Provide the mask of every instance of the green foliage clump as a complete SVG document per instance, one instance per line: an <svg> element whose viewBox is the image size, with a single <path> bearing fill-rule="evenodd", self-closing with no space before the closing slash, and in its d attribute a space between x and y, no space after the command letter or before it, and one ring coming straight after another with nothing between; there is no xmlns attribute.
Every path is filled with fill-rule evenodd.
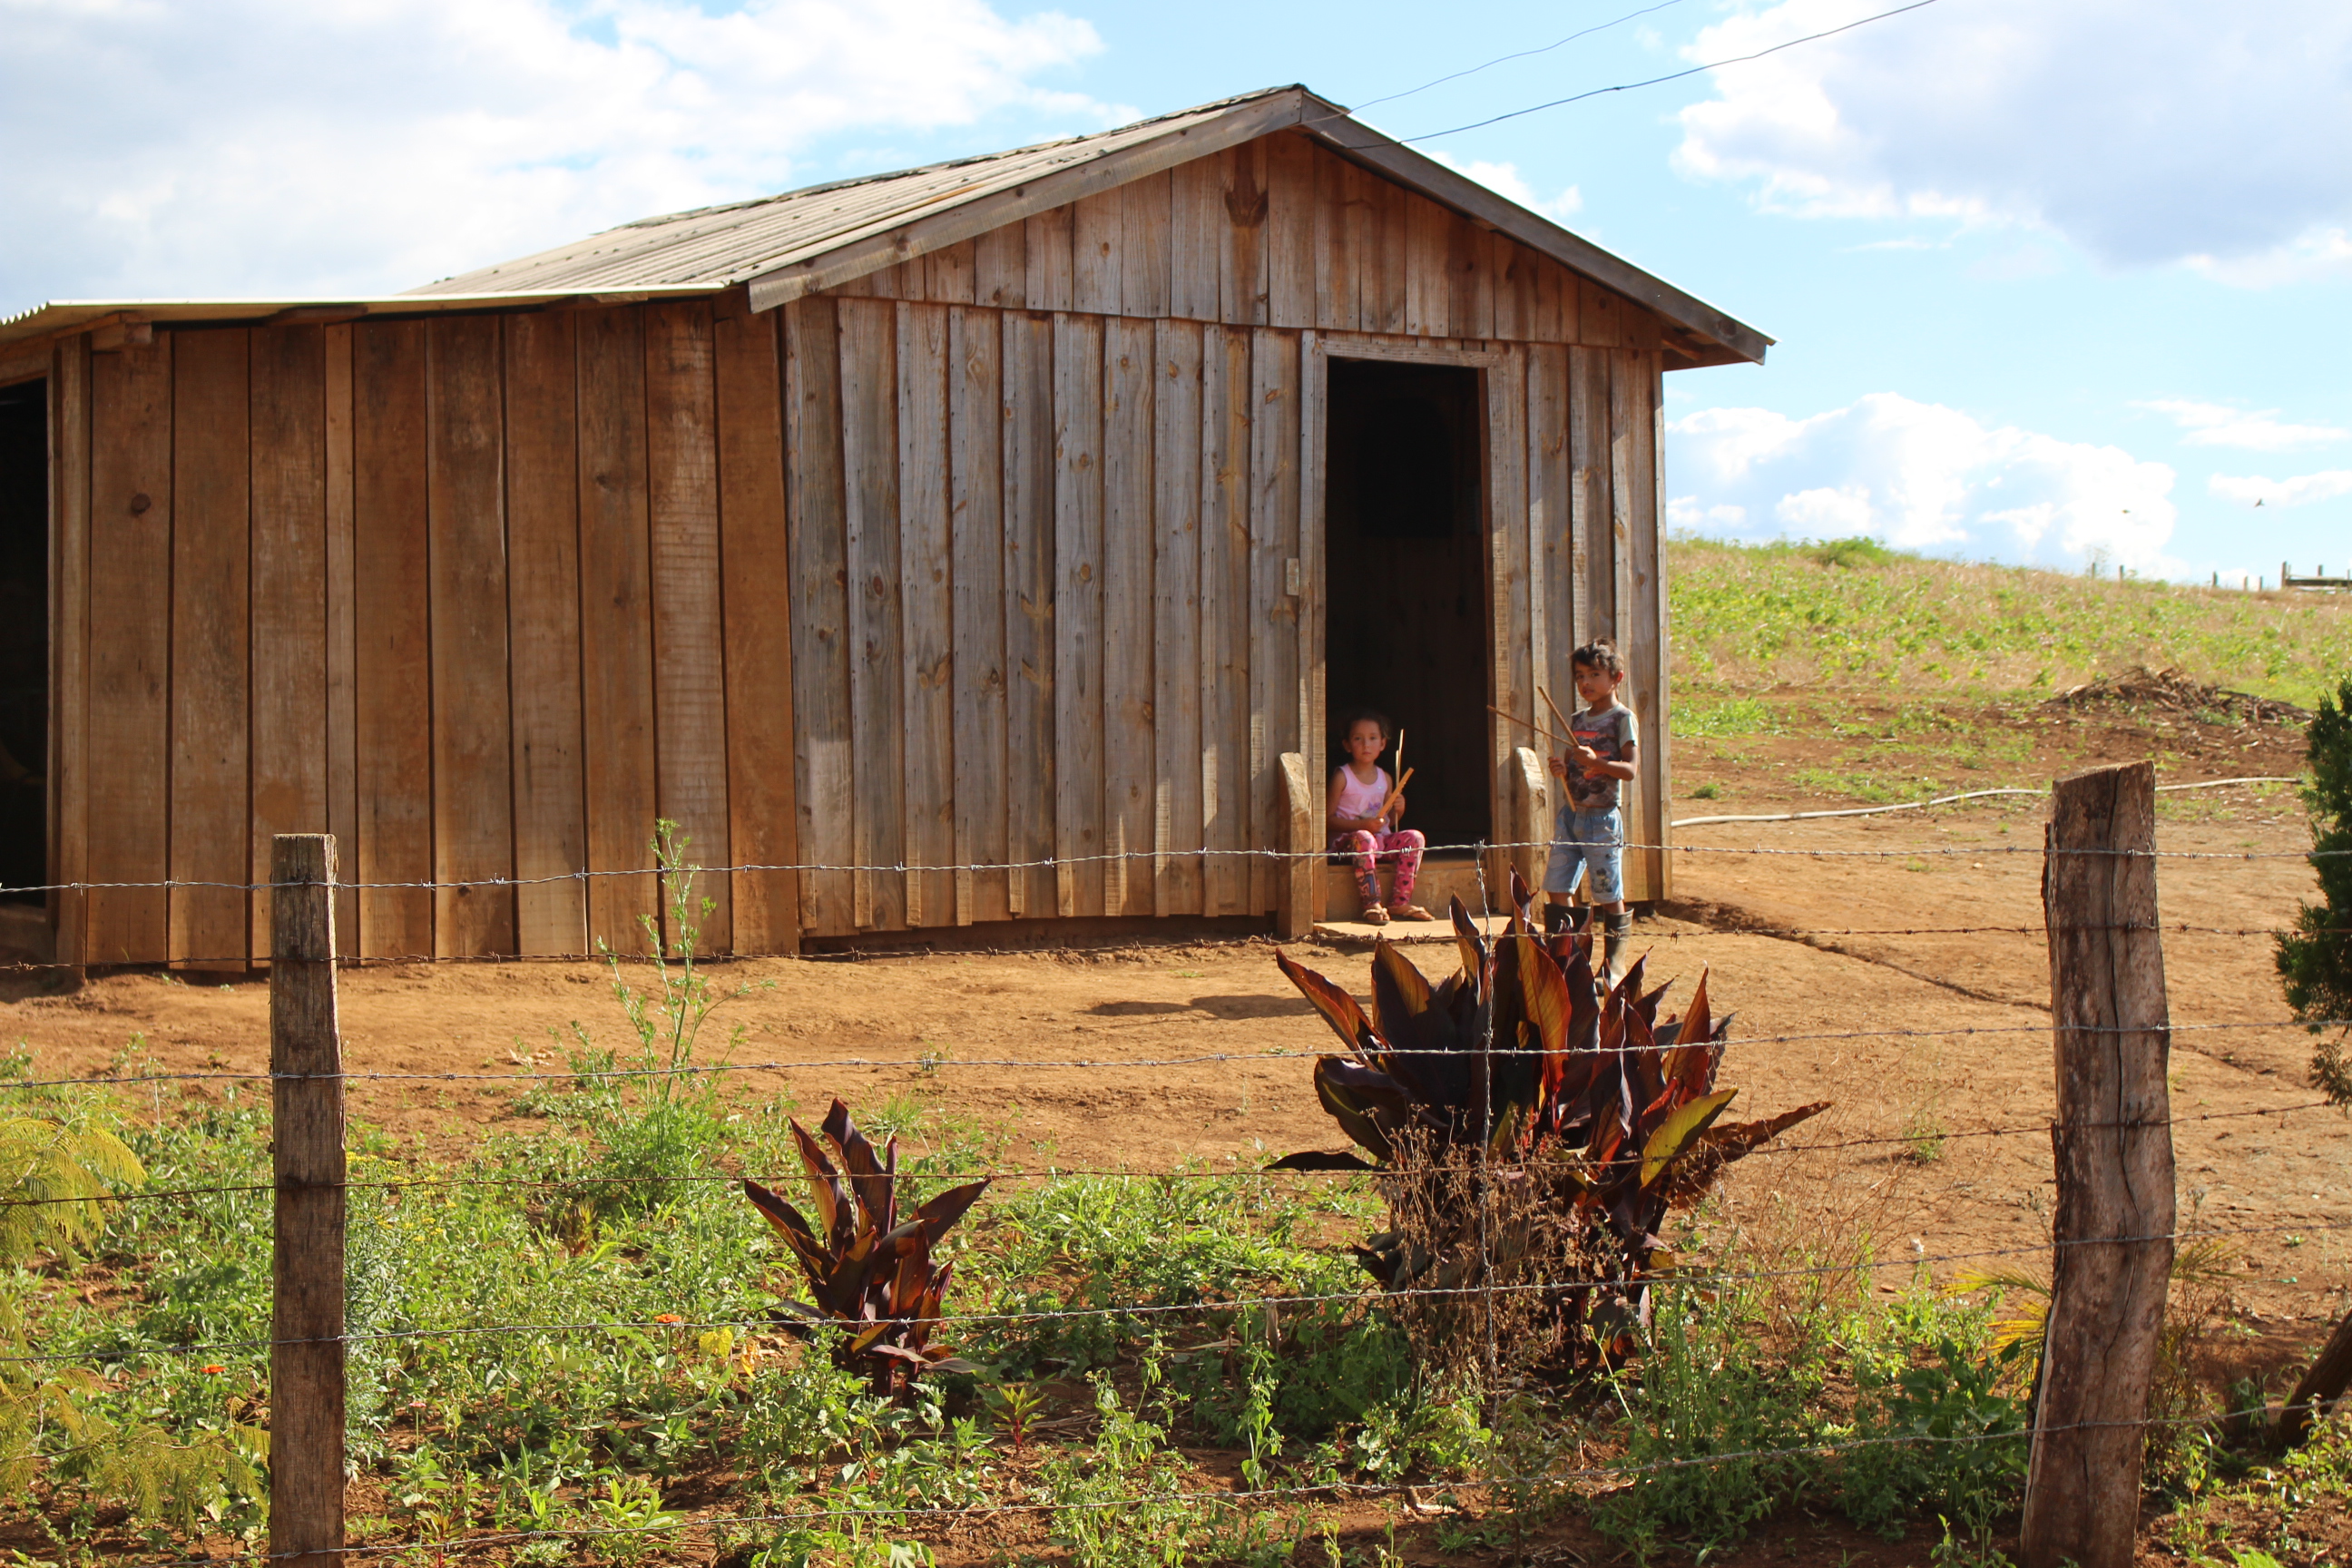
<svg viewBox="0 0 2352 1568"><path fill-rule="evenodd" d="M2293 931L2276 936L2274 959L2287 1005L2296 1018L2317 1028L2326 1021L2352 1019L2352 679L2347 679L2331 696L2323 696L2308 730L2309 784L2301 791L2309 816L2313 843L2312 864L2320 887L2321 901L2299 905ZM2352 1105L2352 1062L2345 1055L2346 1029L2318 1046L2312 1062L2314 1083L2339 1105Z"/></svg>

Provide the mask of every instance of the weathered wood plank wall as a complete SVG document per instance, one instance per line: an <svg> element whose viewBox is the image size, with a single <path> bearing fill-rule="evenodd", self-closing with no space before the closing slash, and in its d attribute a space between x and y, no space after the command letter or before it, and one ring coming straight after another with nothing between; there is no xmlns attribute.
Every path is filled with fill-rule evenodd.
<svg viewBox="0 0 2352 1568"><path fill-rule="evenodd" d="M91 880L248 880L273 832L332 830L359 881L376 884L348 896L345 943L362 954L576 952L663 920L646 844L656 814L682 823L700 862L768 868L709 878L705 948L782 951L809 936L1040 916L1264 914L1275 906L1279 847L1283 752L1323 764L1320 509L1323 388L1330 357L1414 357L1472 364L1485 377L1494 700L1528 720L1572 699L1570 650L1602 634L1626 649L1647 752L1628 830L1653 842L1667 784L1656 321L1507 239L1286 133L1232 150L759 316L732 293L698 301L332 325L170 331L111 353L61 347L54 382L59 595L89 610L58 616L56 867ZM203 887L59 899L60 951L89 961L242 962L257 954L267 898ZM1634 897L1664 892L1664 856L1628 858ZM1496 727L1496 775L1521 737Z"/></svg>
<svg viewBox="0 0 2352 1568"><path fill-rule="evenodd" d="M346 951L372 955L581 952L595 938L638 947L637 917L660 915L652 878L581 873L642 870L657 812L681 823L699 863L787 866L797 860L793 586L786 576L785 387L778 318L742 313L740 300L636 308L156 332L153 342L96 353L79 338L57 350L57 764L54 866L73 880L195 883L59 900L60 953L80 961L239 967L267 957L266 857L278 832L333 831L356 883L344 911ZM787 871L706 876L705 949L791 950L803 925L801 881Z"/></svg>

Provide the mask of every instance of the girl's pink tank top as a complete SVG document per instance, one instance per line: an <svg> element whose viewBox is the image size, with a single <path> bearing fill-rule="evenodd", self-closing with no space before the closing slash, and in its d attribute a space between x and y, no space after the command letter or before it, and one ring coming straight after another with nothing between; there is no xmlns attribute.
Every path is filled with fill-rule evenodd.
<svg viewBox="0 0 2352 1568"><path fill-rule="evenodd" d="M1336 814L1342 818L1358 819L1370 817L1379 811L1387 799L1391 786L1390 778L1383 769L1375 768L1375 782L1368 785L1359 782L1351 767L1343 764L1339 771L1342 782Z"/></svg>

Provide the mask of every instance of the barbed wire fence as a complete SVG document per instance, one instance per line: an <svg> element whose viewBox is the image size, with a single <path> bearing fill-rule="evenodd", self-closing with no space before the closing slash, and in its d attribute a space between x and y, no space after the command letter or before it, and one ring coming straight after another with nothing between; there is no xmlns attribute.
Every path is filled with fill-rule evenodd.
<svg viewBox="0 0 2352 1568"><path fill-rule="evenodd" d="M2164 1068L2171 1034L2352 1026L2352 1021L2264 1020L2170 1026L2161 984L2164 931L2269 936L2269 928L2203 926L2156 919L2153 864L2159 859L2309 858L2309 855L2155 850L2152 806L2122 773L2110 769L2060 786L2058 821L2046 846L1932 847L1884 850L1674 846L1674 853L1897 858L2040 853L2046 871L2043 923L1840 928L1771 936L2040 935L2050 944L2058 1015L2047 1025L1798 1032L1738 1039L1739 1048L1849 1040L2055 1033L2060 1086L2057 1120L1943 1130L1939 1141L2051 1138L2059 1198L2049 1241L1769 1269L1683 1269L1673 1283L1699 1290L1774 1279L2029 1258L2050 1263L2053 1289L2032 1432L2025 1548L2028 1563L2110 1560L2119 1529L2126 1553L2137 1510L2138 1447L2148 1429L2224 1419L2147 1415L2147 1385L2174 1247L2210 1239L2352 1229L2352 1222L2305 1219L2244 1226L2179 1224L2173 1208L2172 1129L2195 1124L2328 1111L2324 1099L2186 1115L2173 1112ZM357 888L451 884L341 882L324 836L280 836L267 882L137 885L231 887L272 893L270 1071L133 1072L0 1081L0 1089L131 1087L166 1083L269 1082L272 1093L272 1181L184 1185L118 1194L109 1203L178 1203L234 1194L273 1194L273 1310L270 1337L161 1345L152 1352L187 1357L268 1350L272 1436L270 1543L243 1558L318 1564L415 1550L425 1542L352 1542L345 1532L345 1358L353 1345L508 1334L588 1336L664 1329L757 1331L774 1325L735 1319L555 1321L350 1331L343 1314L348 1194L470 1186L567 1187L642 1182L646 1177L352 1177L346 1164L342 1097L352 1083L638 1080L681 1074L887 1067L1125 1069L1314 1058L1307 1049L1059 1058L852 1056L682 1066L480 1073L349 1071L341 1059L337 971L390 960L337 953L335 895ZM428 1543L441 1556L514 1551L537 1542L664 1538L716 1525L768 1528L839 1520L944 1524L1117 1504L1021 1499L971 1506L810 1508L629 1527L477 1531ZM1563 1289L1571 1280L1500 1280L1483 1268L1475 1284L1062 1307L1014 1312L940 1311L937 1324L1020 1323L1094 1318L1143 1321L1322 1305L1470 1297L1484 1305L1490 1345L1497 1298ZM1552 1467L1537 1475L1485 1477L1482 1485L1574 1489L1693 1468L1910 1445L2017 1441L2013 1436L1906 1434L1664 1461ZM1202 1504L1231 1507L1403 1496L1405 1483L1339 1479L1286 1487L1250 1485L1184 1494ZM1302 1172L1049 1166L989 1171L991 1180L1049 1181L1081 1175L1299 1181ZM1789 1141L1754 1152L1776 1157L1916 1144L1910 1133ZM2104 803L2067 816L2067 788L2099 780ZM1322 862L1318 849L1199 851ZM733 1183L752 1173L714 1170L660 1181ZM906 870L906 867L744 867L713 870ZM1462 846L1480 856L1548 847L1514 841ZM35 1350L0 1363L50 1363L72 1358ZM2 1209L89 1200L44 1197L0 1200ZM663 867L571 876L660 876ZM538 955L550 963L627 955ZM1481 1162L1487 1177L1517 1162ZM466 887L524 886L505 878Z"/></svg>

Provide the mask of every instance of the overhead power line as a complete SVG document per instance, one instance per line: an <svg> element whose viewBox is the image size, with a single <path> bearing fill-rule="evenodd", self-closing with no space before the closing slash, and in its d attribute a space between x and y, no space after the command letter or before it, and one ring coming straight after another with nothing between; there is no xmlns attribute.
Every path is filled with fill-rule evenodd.
<svg viewBox="0 0 2352 1568"><path fill-rule="evenodd" d="M1679 4L1684 0L1661 0L1655 4L1580 30L1548 45L1507 54L1470 68L1450 73L1416 87L1361 102L1351 107L1351 114L1359 114L1370 107L1397 101L1508 62L1545 54L1578 40Z"/></svg>
<svg viewBox="0 0 2352 1568"><path fill-rule="evenodd" d="M1912 3L1838 26L1791 39L1749 54L1717 60L1643 80L1599 88L1451 128L1402 139L1407 144L1438 139L1593 98L1670 82L1731 65L1748 62L1804 44L1841 34L1936 4L1938 0L1912 0Z"/></svg>

